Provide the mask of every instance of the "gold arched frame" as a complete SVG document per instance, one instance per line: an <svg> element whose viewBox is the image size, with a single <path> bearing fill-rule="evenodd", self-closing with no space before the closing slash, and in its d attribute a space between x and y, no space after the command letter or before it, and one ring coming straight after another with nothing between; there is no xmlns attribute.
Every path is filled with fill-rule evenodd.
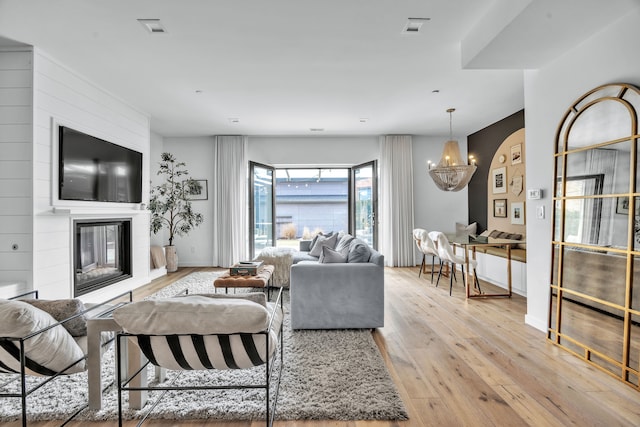
<svg viewBox="0 0 640 427"><path fill-rule="evenodd" d="M553 225L548 340L640 391L640 284L634 298L633 281L640 283L640 196L637 172L638 166L638 110L640 106L640 90L631 84L608 84L596 88L583 95L569 107L561 120L556 133L554 158Z"/></svg>

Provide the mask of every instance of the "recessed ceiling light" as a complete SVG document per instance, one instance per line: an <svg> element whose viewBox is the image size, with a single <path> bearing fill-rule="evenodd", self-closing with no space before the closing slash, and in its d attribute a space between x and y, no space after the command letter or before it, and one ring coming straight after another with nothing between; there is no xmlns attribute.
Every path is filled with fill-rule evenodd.
<svg viewBox="0 0 640 427"><path fill-rule="evenodd" d="M310 131L313 132L323 132L324 130L324 128L310 128Z"/></svg>
<svg viewBox="0 0 640 427"><path fill-rule="evenodd" d="M421 27L423 23L430 20L430 18L408 18L408 19L402 31L402 34L419 34Z"/></svg>
<svg viewBox="0 0 640 427"><path fill-rule="evenodd" d="M239 118L228 118L229 122L233 124L236 124L240 122Z"/></svg>
<svg viewBox="0 0 640 427"><path fill-rule="evenodd" d="M165 33L167 32L160 21L160 19L138 19L138 23L139 21L147 30L148 31L153 34Z"/></svg>
<svg viewBox="0 0 640 427"><path fill-rule="evenodd" d="M436 89L432 90L432 93L436 93L436 94L440 92L440 90Z"/></svg>
<svg viewBox="0 0 640 427"><path fill-rule="evenodd" d="M202 94L203 92L203 90L195 90L195 93L198 94Z"/></svg>

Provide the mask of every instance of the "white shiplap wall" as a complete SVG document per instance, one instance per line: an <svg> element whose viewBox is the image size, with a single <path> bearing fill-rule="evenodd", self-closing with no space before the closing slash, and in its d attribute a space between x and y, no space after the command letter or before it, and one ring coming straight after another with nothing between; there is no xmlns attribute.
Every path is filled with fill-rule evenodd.
<svg viewBox="0 0 640 427"><path fill-rule="evenodd" d="M33 241L32 205L32 74L33 54L31 50L0 51L0 297L12 295L31 288L32 278Z"/></svg>
<svg viewBox="0 0 640 427"><path fill-rule="evenodd" d="M148 116L117 98L63 65L36 48L34 58L33 158L34 163L33 230L34 235L33 276L34 287L40 291L41 298L63 298L71 296L72 282L71 229L73 218L132 218L133 277L82 298L87 301L96 300L148 283L149 271L149 215L132 204L57 201L57 189L54 185L57 178L57 169L55 152L57 141L56 132L58 124L68 126L102 139L139 151L143 153L143 198L148 196L149 177L150 124Z"/></svg>

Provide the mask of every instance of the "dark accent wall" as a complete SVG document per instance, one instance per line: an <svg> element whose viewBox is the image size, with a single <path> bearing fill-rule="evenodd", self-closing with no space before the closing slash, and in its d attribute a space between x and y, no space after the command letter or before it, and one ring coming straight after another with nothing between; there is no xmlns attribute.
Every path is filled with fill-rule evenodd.
<svg viewBox="0 0 640 427"><path fill-rule="evenodd" d="M488 201L487 192L487 181L492 159L498 148L506 138L514 132L525 127L524 116L524 110L521 110L479 131L472 134L467 137L468 147L468 154L476 156L478 167L474 175L468 185L468 213L469 223L478 222L478 233L487 229L487 205Z"/></svg>

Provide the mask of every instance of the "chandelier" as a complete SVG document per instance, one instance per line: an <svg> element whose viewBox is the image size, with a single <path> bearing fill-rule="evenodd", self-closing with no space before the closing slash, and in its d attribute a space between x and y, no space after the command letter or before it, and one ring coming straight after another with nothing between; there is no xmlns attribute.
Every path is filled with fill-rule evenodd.
<svg viewBox="0 0 640 427"><path fill-rule="evenodd" d="M471 164L462 161L459 148L458 141L452 139L452 114L455 110L453 107L447 110L450 116L450 133L449 140L445 143L441 158L438 164L433 163L429 160L427 163L429 174L438 188L443 191L450 191L455 192L459 191L467 185L477 168L475 160L473 156L469 156Z"/></svg>

